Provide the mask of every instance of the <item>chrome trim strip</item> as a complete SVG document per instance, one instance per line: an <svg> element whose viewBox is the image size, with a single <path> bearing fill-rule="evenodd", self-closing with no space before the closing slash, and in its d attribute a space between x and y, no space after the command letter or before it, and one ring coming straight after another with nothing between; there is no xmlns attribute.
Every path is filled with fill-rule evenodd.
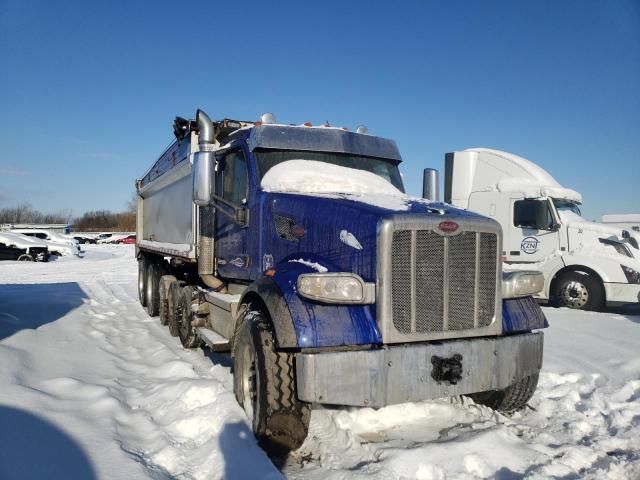
<svg viewBox="0 0 640 480"><path fill-rule="evenodd" d="M478 317L479 309L479 289L480 275L479 271L480 267L480 235L477 231L475 234L476 256L475 254L475 272L474 295L474 328L478 328L479 321Z"/></svg>
<svg viewBox="0 0 640 480"><path fill-rule="evenodd" d="M410 255L411 263L411 275L410 279L411 283L411 292L410 296L411 302L411 313L410 311L411 319L411 332L414 333L416 332L416 305L417 301L416 292L416 241L417 235L415 230L411 232L411 251Z"/></svg>
<svg viewBox="0 0 640 480"><path fill-rule="evenodd" d="M449 271L449 238L445 236L444 241L444 246L443 255L444 255L443 266L443 331L447 331L449 324L449 284L450 280Z"/></svg>

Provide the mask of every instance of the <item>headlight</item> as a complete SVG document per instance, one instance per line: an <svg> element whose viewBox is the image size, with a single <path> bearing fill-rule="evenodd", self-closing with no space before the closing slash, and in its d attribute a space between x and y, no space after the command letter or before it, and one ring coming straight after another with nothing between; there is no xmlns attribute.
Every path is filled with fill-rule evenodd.
<svg viewBox="0 0 640 480"><path fill-rule="evenodd" d="M516 271L512 272L503 272L502 293L502 298L515 298L533 295L541 291L544 287L544 277L542 273L537 271Z"/></svg>
<svg viewBox="0 0 640 480"><path fill-rule="evenodd" d="M640 272L637 271L631 268L627 267L623 265L620 265L626 277L628 282L631 284L640 284Z"/></svg>
<svg viewBox="0 0 640 480"><path fill-rule="evenodd" d="M375 284L371 283L365 283L362 278L355 274L346 272L330 272L326 273L303 274L298 277L297 284L298 293L303 296L310 299L327 303L350 304L367 304L374 303L375 299Z"/></svg>

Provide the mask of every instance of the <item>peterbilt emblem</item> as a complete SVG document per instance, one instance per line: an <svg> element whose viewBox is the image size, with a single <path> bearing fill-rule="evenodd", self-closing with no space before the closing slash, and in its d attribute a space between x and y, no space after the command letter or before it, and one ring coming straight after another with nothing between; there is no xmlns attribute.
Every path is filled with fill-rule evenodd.
<svg viewBox="0 0 640 480"><path fill-rule="evenodd" d="M446 234L450 234L455 232L458 230L459 226L456 222L450 221L443 221L439 223L438 228L441 231Z"/></svg>

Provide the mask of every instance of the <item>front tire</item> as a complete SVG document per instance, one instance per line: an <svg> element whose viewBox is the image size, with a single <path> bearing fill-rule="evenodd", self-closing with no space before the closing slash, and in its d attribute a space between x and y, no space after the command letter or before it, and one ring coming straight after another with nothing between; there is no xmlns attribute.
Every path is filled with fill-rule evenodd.
<svg viewBox="0 0 640 480"><path fill-rule="evenodd" d="M31 255L27 254L21 254L17 259L17 261L24 261L33 262L34 260L34 259Z"/></svg>
<svg viewBox="0 0 640 480"><path fill-rule="evenodd" d="M309 404L301 402L297 399L295 381L294 358L292 354L277 350L270 325L262 312L248 311L240 322L235 333L233 347L234 371L234 393L239 403L244 409L260 446L271 456L280 459L286 458L288 452L301 446L307 436L311 409Z"/></svg>
<svg viewBox="0 0 640 480"><path fill-rule="evenodd" d="M509 415L521 410L526 406L536 390L539 374L535 374L526 377L509 386L503 390L497 390L472 394L469 395L475 402L486 406L504 414Z"/></svg>
<svg viewBox="0 0 640 480"><path fill-rule="evenodd" d="M605 300L605 296L604 289L600 281L591 274L574 271L562 273L554 284L554 296L557 306L593 311L599 310L603 307Z"/></svg>

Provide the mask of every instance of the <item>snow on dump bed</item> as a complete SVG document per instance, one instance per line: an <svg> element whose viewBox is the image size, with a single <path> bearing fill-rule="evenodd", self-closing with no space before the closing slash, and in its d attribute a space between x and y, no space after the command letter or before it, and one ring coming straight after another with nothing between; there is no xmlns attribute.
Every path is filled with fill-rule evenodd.
<svg viewBox="0 0 640 480"><path fill-rule="evenodd" d="M337 195L353 200L395 210L408 210L408 201L413 200L383 178L371 172L312 160L288 160L272 167L264 176L261 183L262 190L269 192L314 194L332 196Z"/></svg>
<svg viewBox="0 0 640 480"><path fill-rule="evenodd" d="M310 480L355 479L379 480L410 479L474 480L479 479L640 479L640 310L635 308L616 313L588 313L563 309L544 309L551 325L545 332L544 362L538 390L525 411L506 418L466 399L444 399L392 406L376 410L368 408L318 408L312 412L309 436L302 448L292 454L282 473L277 470L257 445L242 409L235 403L231 362L229 356L184 349L155 318L150 318L137 301L134 246L89 245L82 263L65 257L53 263L0 262L0 480L47 479L261 479L290 478Z"/></svg>

